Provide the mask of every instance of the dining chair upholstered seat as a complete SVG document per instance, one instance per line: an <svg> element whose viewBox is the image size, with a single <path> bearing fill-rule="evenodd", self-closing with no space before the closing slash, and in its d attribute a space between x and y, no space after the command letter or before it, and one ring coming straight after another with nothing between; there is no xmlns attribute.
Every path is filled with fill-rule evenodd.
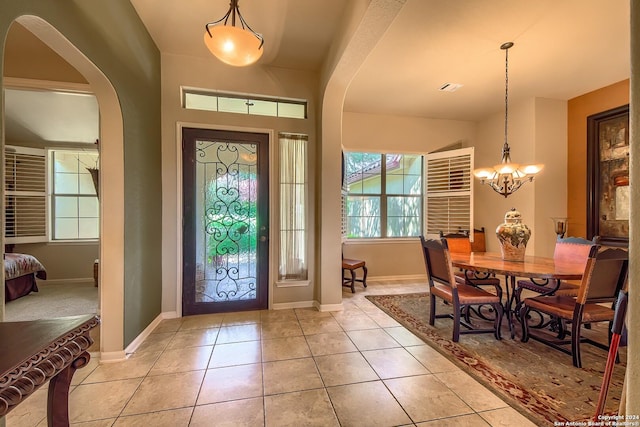
<svg viewBox="0 0 640 427"><path fill-rule="evenodd" d="M626 286L628 265L628 252L621 248L600 248L597 244L591 247L584 274L579 287L577 296L553 295L540 296L524 299L520 311L520 319L522 327L522 341L526 342L531 338L571 355L573 359L573 366L582 367L580 352L580 343L586 342L606 350L608 346L582 336L581 331L582 325L606 321L613 321L615 313L614 306L618 293ZM571 323L570 340L564 339L560 336L553 336L542 330L532 333L528 324L528 314L530 310L535 310L561 320L560 327L564 321ZM571 348L566 349L569 343Z"/></svg>
<svg viewBox="0 0 640 427"><path fill-rule="evenodd" d="M453 318L453 327L452 340L458 343L460 334L479 333L494 333L495 338L501 340L500 329L503 313L500 297L475 286L458 283L455 277L451 261L450 253L446 239L426 239L420 235L421 243L429 287L430 310L429 315L429 324L433 326L436 318ZM496 312L493 328L476 328L469 322L461 317L461 307L491 305ZM452 313L436 315L436 298L440 298L452 306ZM460 330L460 325L464 326L466 330Z"/></svg>
<svg viewBox="0 0 640 427"><path fill-rule="evenodd" d="M367 279L368 270L366 264L365 260L342 258L342 270L343 286L350 287L352 292L355 293L355 283L357 282L362 283L365 288L367 287L366 279ZM357 270L362 268L362 278L357 278ZM349 275L346 275L348 271Z"/></svg>
<svg viewBox="0 0 640 427"><path fill-rule="evenodd" d="M487 292L476 287L463 284L457 284L457 290L458 296L464 300L466 304L485 304L487 300ZM453 300L454 294L452 287L435 283L434 286L433 293L449 302Z"/></svg>
<svg viewBox="0 0 640 427"><path fill-rule="evenodd" d="M526 302L530 309L536 309L543 310L548 314L566 319L572 319L576 304L575 298L565 296L551 295L541 300L541 297L535 297ZM585 304L583 307L582 322L586 323L612 320L611 313L611 308L594 303L592 304Z"/></svg>

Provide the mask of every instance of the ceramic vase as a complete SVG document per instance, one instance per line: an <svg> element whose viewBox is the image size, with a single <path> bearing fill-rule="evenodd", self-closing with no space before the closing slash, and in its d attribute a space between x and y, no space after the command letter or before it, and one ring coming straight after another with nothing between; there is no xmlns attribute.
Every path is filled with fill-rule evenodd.
<svg viewBox="0 0 640 427"><path fill-rule="evenodd" d="M503 223L498 226L496 230L496 234L501 246L502 259L508 261L516 261L523 262L525 256L526 246L531 236L531 232L528 226L522 223L521 214L514 207L510 211L506 212Z"/></svg>

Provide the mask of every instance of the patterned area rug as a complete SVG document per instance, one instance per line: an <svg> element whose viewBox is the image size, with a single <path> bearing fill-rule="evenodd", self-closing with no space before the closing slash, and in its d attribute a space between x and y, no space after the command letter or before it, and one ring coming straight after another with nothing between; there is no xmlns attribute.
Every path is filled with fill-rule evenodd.
<svg viewBox="0 0 640 427"><path fill-rule="evenodd" d="M497 341L492 334L462 334L458 343L452 341L452 319L436 319L434 328L428 324L429 300L427 293L390 295L372 295L366 297L376 305L431 346L487 387L532 421L539 425L552 425L556 422L587 422L594 416L607 356L606 351L588 344L581 344L582 368L574 368L571 356L533 340L524 343L520 341L520 326L516 325L516 339L511 339L505 320L503 320L502 341ZM615 365L607 399L605 413L617 413L619 405L626 363L626 347L620 347L621 363ZM603 343L607 342L607 325L603 323L590 330L586 330L584 334ZM437 314L451 312L451 307L438 302ZM472 318L472 323L482 326L480 322Z"/></svg>

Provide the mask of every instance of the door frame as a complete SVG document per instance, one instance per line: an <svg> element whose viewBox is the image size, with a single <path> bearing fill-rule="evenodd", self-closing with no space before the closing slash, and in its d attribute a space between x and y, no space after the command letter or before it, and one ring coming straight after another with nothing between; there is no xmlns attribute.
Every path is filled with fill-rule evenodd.
<svg viewBox="0 0 640 427"><path fill-rule="evenodd" d="M266 309L268 305L269 281L269 211L269 134L214 130L195 128L183 128L183 215L188 215L183 222L183 315L190 315ZM222 158L231 161L236 150L235 163L227 165L228 171L237 170L240 175L244 171L257 174L251 180L255 189L255 217L248 211L243 219L236 216L239 212L229 212L230 206L244 206L239 198L219 199L224 204L228 203L225 218L232 221L245 221L248 233L237 241L232 237L220 241L214 237L216 246L220 243L224 245L235 242L238 248L237 259L233 251L223 258L228 270L222 282L218 281L219 267L203 265L205 277L208 269L217 278L206 286L209 292L215 292L223 282L233 294L233 282L239 291L248 292L252 281L255 288L254 298L237 298L232 296L227 300L200 301L197 293L198 275L196 265L203 261L198 255L198 247L205 252L204 256L208 259L208 239L200 234L203 230L199 230L200 222L211 207L206 204L207 197L198 202L203 195L201 185L207 181L206 168L202 171L206 174L199 177L200 142L205 144L204 149L209 152L207 163L215 170L216 180L219 176L221 164L227 164ZM247 245L246 249L255 256L255 263L250 262L247 266L249 277L240 273L244 270L240 260L242 242ZM245 147L241 150L236 147L226 150L229 154L220 156L217 150L229 144ZM255 154L255 162L243 162L241 151ZM240 191L240 176L226 183L235 190ZM237 279L245 283L243 287L234 281L234 271L240 275ZM216 183L216 195L212 201L217 206L217 192L220 188ZM250 218L254 218L256 224L249 226ZM228 228L227 233L237 229ZM253 238L256 246L252 249ZM241 192L235 197L242 197ZM252 264L256 270L250 269Z"/></svg>
<svg viewBox="0 0 640 427"><path fill-rule="evenodd" d="M182 136L183 128L196 128L206 130L214 130L238 132L250 132L268 134L269 148L268 160L270 165L268 174L269 198L269 224L268 247L269 260L268 267L268 310L273 308L273 293L278 260L274 238L277 225L277 215L276 192L277 178L276 173L278 169L276 162L276 141L274 137L275 133L274 129L248 127L217 125L208 123L176 122L175 162L176 168L176 216L178 220L176 224L176 275L175 280L176 286L175 305L177 317L183 317L182 309L183 273L183 244L184 240L183 231L183 177Z"/></svg>

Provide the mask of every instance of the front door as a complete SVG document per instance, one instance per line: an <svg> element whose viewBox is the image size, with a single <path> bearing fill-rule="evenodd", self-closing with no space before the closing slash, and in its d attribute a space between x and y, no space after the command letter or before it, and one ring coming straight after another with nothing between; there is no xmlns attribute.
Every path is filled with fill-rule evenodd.
<svg viewBox="0 0 640 427"><path fill-rule="evenodd" d="M183 128L183 286L182 297L183 315L262 309L267 308L268 300L268 227L269 223L268 174L268 148L269 138L267 134Z"/></svg>

